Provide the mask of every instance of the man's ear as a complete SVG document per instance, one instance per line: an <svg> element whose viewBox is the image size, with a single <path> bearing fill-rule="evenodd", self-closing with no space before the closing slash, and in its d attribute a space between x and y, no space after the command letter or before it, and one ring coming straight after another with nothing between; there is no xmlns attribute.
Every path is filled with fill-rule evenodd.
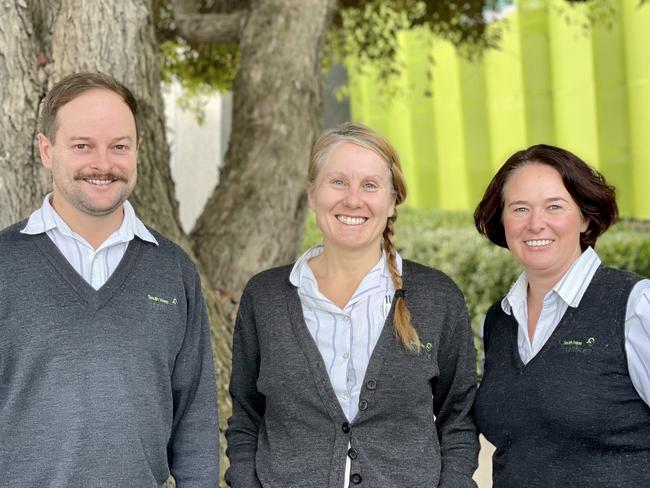
<svg viewBox="0 0 650 488"><path fill-rule="evenodd" d="M52 145L48 138L42 133L38 133L38 143L41 160L44 167L51 170L52 162Z"/></svg>

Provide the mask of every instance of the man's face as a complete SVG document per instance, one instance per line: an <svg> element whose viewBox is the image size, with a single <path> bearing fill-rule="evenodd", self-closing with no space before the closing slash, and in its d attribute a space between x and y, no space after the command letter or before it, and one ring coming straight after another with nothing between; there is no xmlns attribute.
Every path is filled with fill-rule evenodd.
<svg viewBox="0 0 650 488"><path fill-rule="evenodd" d="M131 193L136 183L137 143L135 120L128 106L117 93L104 89L94 89L85 92L59 108L56 118L54 143L44 135L39 133L39 147L43 165L51 171L53 180L53 207L66 220L89 216L101 218L121 215L123 203Z"/></svg>

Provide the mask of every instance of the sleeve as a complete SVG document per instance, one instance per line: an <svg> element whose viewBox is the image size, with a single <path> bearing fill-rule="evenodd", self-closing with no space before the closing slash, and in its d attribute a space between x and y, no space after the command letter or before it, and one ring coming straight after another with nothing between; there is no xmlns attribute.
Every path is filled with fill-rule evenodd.
<svg viewBox="0 0 650 488"><path fill-rule="evenodd" d="M468 313L463 299L459 298L445 329L442 333L438 353L439 376L434 386L434 411L441 452L442 466L439 488L477 488L472 476L478 465L479 444L477 430L474 423L471 411L476 391L476 353Z"/></svg>
<svg viewBox="0 0 650 488"><path fill-rule="evenodd" d="M192 277L186 285L187 313L187 322L183 341L176 358L171 380L173 399L173 420L171 437L168 446L168 457L171 474L175 479L177 488L217 488L219 484L219 447L218 416L216 397L216 380L211 348L209 323L201 289L200 279L196 270L192 264Z"/></svg>
<svg viewBox="0 0 650 488"><path fill-rule="evenodd" d="M646 404L650 405L650 280L642 280L636 284L631 293L628 300L625 325L625 346L630 378L637 391Z"/></svg>
<svg viewBox="0 0 650 488"><path fill-rule="evenodd" d="M225 478L228 485L234 488L262 488L256 473L255 462L259 432L265 409L265 398L257 389L257 385L260 361L260 351L253 308L249 294L245 291L241 300L234 329L232 361L232 375L229 389L232 400L232 415L228 421L228 428L226 432L227 446L226 452L230 462Z"/></svg>

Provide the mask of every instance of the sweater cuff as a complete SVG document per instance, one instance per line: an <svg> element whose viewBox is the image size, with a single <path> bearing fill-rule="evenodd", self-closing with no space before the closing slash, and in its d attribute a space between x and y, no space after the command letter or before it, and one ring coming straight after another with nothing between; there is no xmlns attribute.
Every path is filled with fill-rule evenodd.
<svg viewBox="0 0 650 488"><path fill-rule="evenodd" d="M456 471L443 469L440 480L439 488L478 488L472 477L465 473L461 473Z"/></svg>
<svg viewBox="0 0 650 488"><path fill-rule="evenodd" d="M262 485L257 477L254 463L243 463L239 462L235 467L231 465L227 470L224 477L227 485L233 488L262 488Z"/></svg>

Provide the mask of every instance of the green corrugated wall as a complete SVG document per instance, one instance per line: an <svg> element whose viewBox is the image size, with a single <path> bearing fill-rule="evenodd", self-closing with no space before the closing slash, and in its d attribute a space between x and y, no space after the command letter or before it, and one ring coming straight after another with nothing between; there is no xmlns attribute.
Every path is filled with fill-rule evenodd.
<svg viewBox="0 0 650 488"><path fill-rule="evenodd" d="M592 29L584 26L588 5L570 6L562 0L519 0L505 18L508 23L499 50L488 51L481 60L472 62L460 57L453 46L420 29L404 33L400 37L399 61L406 67L397 83L398 89L389 97L379 90L371 69L361 74L350 65L351 111L353 120L365 123L385 134L398 148L409 185L408 203L413 206L472 210L494 172L512 152L536 143L550 143L572 150L596 167L617 187L619 205L622 215L650 219L650 19L650 5L639 8L637 0L609 0L613 8L611 18Z"/></svg>

